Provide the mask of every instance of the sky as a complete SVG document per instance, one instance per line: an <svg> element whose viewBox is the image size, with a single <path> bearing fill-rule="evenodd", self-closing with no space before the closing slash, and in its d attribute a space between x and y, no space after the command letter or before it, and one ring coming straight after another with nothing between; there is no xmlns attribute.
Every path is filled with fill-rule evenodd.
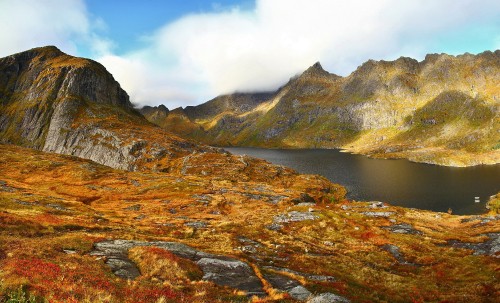
<svg viewBox="0 0 500 303"><path fill-rule="evenodd" d="M128 93L136 106L165 104L169 109L199 104L225 93L274 90L318 61L328 71L346 77L367 59L394 60L401 56L423 59L427 53L446 53L454 55L500 49L500 1L492 0L205 0L0 0L0 58L38 46L54 45L70 55L90 58L102 63Z"/></svg>

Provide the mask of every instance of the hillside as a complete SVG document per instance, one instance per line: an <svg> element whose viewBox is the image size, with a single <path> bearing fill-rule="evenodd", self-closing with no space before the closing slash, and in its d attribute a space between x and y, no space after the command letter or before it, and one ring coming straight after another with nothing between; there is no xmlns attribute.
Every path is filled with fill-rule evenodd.
<svg viewBox="0 0 500 303"><path fill-rule="evenodd" d="M341 148L351 152L385 158L407 158L413 161L452 166L465 166L500 163L500 50L475 55L467 54L454 57L444 54L427 55L423 62L403 57L393 61L368 61L347 77L341 77L327 72L317 63L272 94L241 94L222 96L199 106L186 108L183 113L189 118L186 123L199 125L204 129L186 133L183 123L163 125L167 130L208 144L222 146L248 146L282 148ZM236 108L220 105L237 101L240 106ZM241 100L247 100L248 109L244 110Z"/></svg>
<svg viewBox="0 0 500 303"><path fill-rule="evenodd" d="M489 302L500 292L497 276L500 239L498 215L460 216L394 207L377 201L363 202L347 201L345 188L316 175L301 175L288 168L245 156L235 156L220 149L197 144L178 137L149 122L133 109L127 95L103 66L90 60L68 56L52 46L31 50L0 59L0 273L0 302L278 302L403 302L414 301ZM230 111L271 112L275 108L253 96L241 95L234 103L231 98L216 103ZM162 118L191 119L184 110L146 108L143 112ZM319 65L292 82L308 81L325 77L334 82L341 78L325 73L318 77ZM217 114L206 108L203 115ZM284 87L277 95L290 91ZM243 106L250 99L252 107Z"/></svg>
<svg viewBox="0 0 500 303"><path fill-rule="evenodd" d="M232 180L190 171L184 173L132 172L117 170L86 160L7 145L0 145L0 282L0 301L23 284L26 291L56 302L245 302L253 295L261 297L257 302L373 302L494 302L500 291L497 275L500 249L498 227L500 216L455 216L390 206L375 202L355 202L344 200L343 189L317 177L285 173L276 175L272 180L253 181L236 174ZM262 162L255 174L277 170L275 166Z"/></svg>

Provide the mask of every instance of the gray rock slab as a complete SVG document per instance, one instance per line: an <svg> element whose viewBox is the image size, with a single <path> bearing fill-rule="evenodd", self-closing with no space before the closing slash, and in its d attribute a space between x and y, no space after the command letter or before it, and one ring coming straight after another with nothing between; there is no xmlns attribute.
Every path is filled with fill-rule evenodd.
<svg viewBox="0 0 500 303"><path fill-rule="evenodd" d="M203 279L206 280L211 281L219 285L227 286L246 291L248 295L264 295L263 285L260 280L255 274L249 265L241 261L234 259L230 259L224 260L212 258L203 258L196 262L197 264L202 270L204 274Z"/></svg>
<svg viewBox="0 0 500 303"><path fill-rule="evenodd" d="M318 218L320 217L310 212L289 211L288 213L275 216L273 220L275 224L276 223L282 223L297 222L320 219Z"/></svg>
<svg viewBox="0 0 500 303"><path fill-rule="evenodd" d="M341 296L336 295L332 293L323 293L321 294L316 296L309 300L308 303L351 303L348 299Z"/></svg>
<svg viewBox="0 0 500 303"><path fill-rule="evenodd" d="M310 291L309 291L304 287L300 285L293 288L288 292L291 297L297 300L302 301L306 301L312 295Z"/></svg>

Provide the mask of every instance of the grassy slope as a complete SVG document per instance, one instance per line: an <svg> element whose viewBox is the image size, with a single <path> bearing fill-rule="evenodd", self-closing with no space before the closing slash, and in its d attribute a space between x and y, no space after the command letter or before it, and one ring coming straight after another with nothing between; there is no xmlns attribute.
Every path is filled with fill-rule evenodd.
<svg viewBox="0 0 500 303"><path fill-rule="evenodd" d="M319 292L331 291L346 296L354 302L493 302L500 290L496 275L500 268L496 258L472 255L470 251L444 245L449 238L478 243L486 238L480 234L499 231L496 221L480 224L473 220L462 224L463 217L392 207L382 210L395 212L391 219L411 224L425 235L394 234L381 227L393 224L386 218L365 217L361 212L371 210L365 202L344 201L342 188L315 176L300 176L261 161L242 158L242 171L227 168L224 158L205 159L215 155L200 155L189 159L189 169L164 173L119 171L73 157L49 154L7 145L0 145L0 261L0 278L4 289L16 289L19 284L28 285L29 291L48 298L52 302L153 302L162 296L173 302L246 302L246 298L229 289L199 280L199 273L195 265L160 251L148 248L136 248L130 255L140 265L143 276L129 284L115 277L99 258L89 256L93 243L106 239L164 240L181 242L209 252L228 255L247 261L263 272L266 264L318 275L334 275L336 282L320 282L298 278L307 288ZM313 208L320 217L317 221L289 223L279 232L265 229L275 215L293 210L307 211L307 207L295 206L291 201L307 191L319 203ZM419 266L398 264L394 258L379 246L390 243L399 246L406 260ZM261 243L257 253L245 253L237 239L240 235ZM262 194L287 197L276 206L248 194ZM267 288L271 296L260 301L293 302ZM206 221L210 226L206 229L195 229L184 224L192 221ZM211 174L203 173L208 160L215 164ZM209 197L207 204L197 202L199 196ZM140 204L140 210L132 211L125 208ZM75 250L76 254L66 254L63 249ZM61 206L68 210L55 209L54 204ZM330 188L331 195L323 192L324 188Z"/></svg>

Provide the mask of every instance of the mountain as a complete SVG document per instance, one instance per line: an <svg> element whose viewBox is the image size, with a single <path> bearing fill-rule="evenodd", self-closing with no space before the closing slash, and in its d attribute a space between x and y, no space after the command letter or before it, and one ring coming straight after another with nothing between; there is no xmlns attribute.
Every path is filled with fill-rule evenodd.
<svg viewBox="0 0 500 303"><path fill-rule="evenodd" d="M257 94L237 94L222 96L199 106L186 108L183 113L189 118L188 123L200 125L204 130L181 135L209 144L221 146L249 146L283 148L341 148L351 152L386 158L407 158L413 161L455 166L500 163L500 50L493 52L487 51L477 55L466 54L457 56L442 54L427 55L423 61L402 57L394 61L367 61L345 78L326 72L318 62L273 93ZM166 129L176 133L181 124L169 125ZM237 101L238 107L224 106Z"/></svg>
<svg viewBox="0 0 500 303"><path fill-rule="evenodd" d="M290 169L271 165L263 160L246 157L234 156L221 149L197 144L193 142L179 137L149 122L138 112L134 109L126 93L101 64L88 59L72 57L51 46L30 50L0 59L0 143L17 145L30 148L88 159L113 168L134 171L151 171L184 175L216 176L224 180L240 180L292 182L286 178L295 178L299 176L296 172ZM324 178L314 177L317 187L314 192L329 186ZM165 113L172 119L176 110L170 111L161 107L153 110Z"/></svg>
<svg viewBox="0 0 500 303"><path fill-rule="evenodd" d="M499 250L498 215L457 216L392 206L376 201L362 203L345 199L346 189L319 176L299 174L288 168L245 156L235 156L220 149L202 145L178 137L149 122L133 108L127 95L103 66L91 60L69 56L54 47L42 47L0 59L0 157L0 302L257 302L399 302L416 301L484 302L494 300L499 291L497 278ZM290 114L302 104L292 100L291 109L282 103L287 94L314 96L331 93L330 87L343 79L324 71L318 63L302 75L295 78L274 94L241 94L214 99L210 106L189 109L143 108L142 112L153 120L168 121L179 130L205 132L196 121L209 116L222 131L227 126L238 127L229 116L248 121L273 112ZM229 113L219 118L215 107ZM491 212L497 211L492 197Z"/></svg>
<svg viewBox="0 0 500 303"><path fill-rule="evenodd" d="M212 157L215 162L240 163L240 159L228 155L224 151L206 146L198 145L167 132L149 122L134 109L127 94L101 64L88 59L78 58L65 54L55 47L49 46L30 50L0 59L0 142L38 149L44 151L75 156L91 160L117 169L167 171L202 169L193 164L198 161L203 162L203 156ZM205 169L206 173L217 170L216 166ZM164 113L168 113L167 108L160 108Z"/></svg>

